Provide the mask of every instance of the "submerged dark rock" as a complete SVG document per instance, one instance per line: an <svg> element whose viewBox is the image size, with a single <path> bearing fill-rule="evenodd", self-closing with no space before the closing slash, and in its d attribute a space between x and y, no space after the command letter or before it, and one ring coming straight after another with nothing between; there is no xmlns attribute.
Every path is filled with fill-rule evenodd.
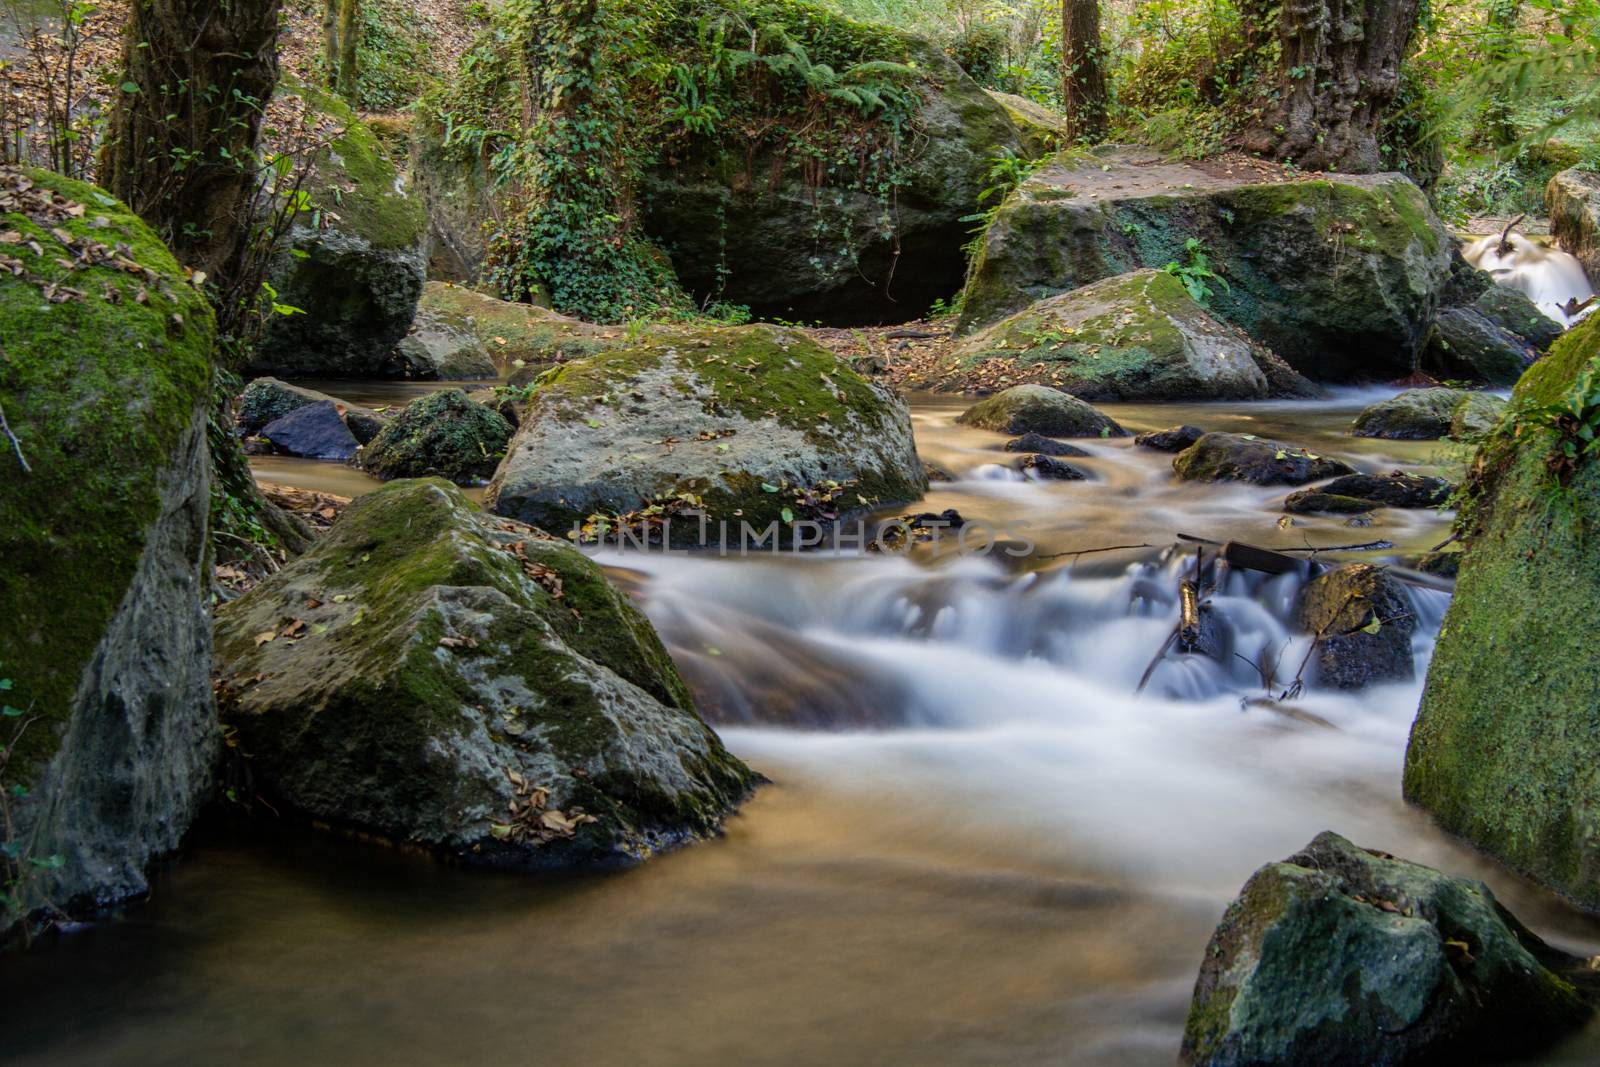
<svg viewBox="0 0 1600 1067"><path fill-rule="evenodd" d="M1285 510L1294 513L1365 511L1381 506L1401 508L1435 508L1444 505L1453 490L1453 485L1441 479L1395 471L1385 476L1358 474L1343 476L1313 490L1305 490L1291 494L1285 501Z"/></svg>
<svg viewBox="0 0 1600 1067"><path fill-rule="evenodd" d="M1078 446L1033 432L1029 432L1003 445L1004 451L1059 457L1082 457L1090 455L1088 451Z"/></svg>
<svg viewBox="0 0 1600 1067"><path fill-rule="evenodd" d="M1582 963L1549 947L1498 903L1488 886L1354 845L1335 833L1324 832L1298 854L1256 870L1227 910L1205 951L1184 1032L1181 1061L1194 1067L1304 1067L1308 1065L1407 1065L1480 1062L1506 1056L1522 1057L1585 1019L1591 1010L1574 982Z"/></svg>
<svg viewBox="0 0 1600 1067"><path fill-rule="evenodd" d="M1186 481L1245 481L1260 485L1298 485L1355 472L1347 463L1251 435L1212 432L1205 435L1174 458L1173 467L1179 478Z"/></svg>
<svg viewBox="0 0 1600 1067"><path fill-rule="evenodd" d="M1085 480L1089 475L1078 467L1044 455L1034 455L1020 459L1015 465L1016 469L1042 480Z"/></svg>
<svg viewBox="0 0 1600 1067"><path fill-rule="evenodd" d="M1163 430L1146 432L1135 436L1135 444L1163 452L1175 453L1183 451L1197 442L1205 435L1205 431L1192 425L1180 425Z"/></svg>
<svg viewBox="0 0 1600 1067"><path fill-rule="evenodd" d="M1417 627L1410 598L1402 585L1379 567L1359 562L1341 566L1316 578L1301 590L1295 609L1294 622L1301 631L1316 637L1308 681L1323 687L1357 690L1371 684L1409 680L1415 676L1411 639Z"/></svg>

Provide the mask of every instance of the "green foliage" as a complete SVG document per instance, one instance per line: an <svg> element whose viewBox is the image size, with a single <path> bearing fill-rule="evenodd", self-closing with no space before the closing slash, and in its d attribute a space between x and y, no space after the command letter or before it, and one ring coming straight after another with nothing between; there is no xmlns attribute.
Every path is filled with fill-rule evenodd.
<svg viewBox="0 0 1600 1067"><path fill-rule="evenodd" d="M619 322L642 316L681 317L694 311L676 283L669 262L638 233L636 199L643 174L667 159L751 160L772 151L814 188L833 186L870 191L883 203L880 223L891 234L901 139L920 100L909 40L888 29L858 24L800 0L540 0L513 0L464 61L455 86L427 101L426 112L443 128L445 149L488 160L497 193L514 205L510 224L492 240L491 278L512 299L547 290L557 309L598 321ZM533 129L522 131L520 93L525 83L543 91ZM740 310L715 306L717 316L739 318Z"/></svg>
<svg viewBox="0 0 1600 1067"><path fill-rule="evenodd" d="M1210 298L1214 293L1210 286L1214 281L1226 291L1231 291L1228 281L1213 270L1203 241L1191 236L1185 243L1187 262L1171 261L1163 269L1180 280L1191 297L1202 306L1207 306Z"/></svg>
<svg viewBox="0 0 1600 1067"><path fill-rule="evenodd" d="M416 98L433 63L431 41L419 29L413 6L403 0L362 0L360 10L356 103L360 109L375 111L392 111L404 109Z"/></svg>
<svg viewBox="0 0 1600 1067"><path fill-rule="evenodd" d="M993 23L981 22L970 26L956 34L946 46L946 50L953 60L975 80L985 86L998 87L1002 86L1007 67L1009 37L1002 27Z"/></svg>

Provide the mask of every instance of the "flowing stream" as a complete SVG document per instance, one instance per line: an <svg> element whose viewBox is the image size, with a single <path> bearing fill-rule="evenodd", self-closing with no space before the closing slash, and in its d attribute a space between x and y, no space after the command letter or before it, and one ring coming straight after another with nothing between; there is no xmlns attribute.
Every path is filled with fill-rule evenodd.
<svg viewBox="0 0 1600 1067"><path fill-rule="evenodd" d="M955 475L910 511L951 509L998 526L1022 522L1041 556L1147 542L1154 548L1020 561L917 549L908 556L819 553L736 558L607 552L600 559L641 599L730 748L772 779L718 839L608 877L534 878L459 870L323 839L201 840L157 882L150 902L0 965L5 1062L306 1064L1172 1064L1201 952L1224 906L1255 867L1290 854L1321 830L1488 882L1520 918L1572 953L1600 954L1600 927L1449 840L1398 796L1404 747L1447 594L1415 589L1417 680L1346 695L1311 690L1295 706L1325 722L1286 718L1243 701L1263 693L1260 664L1274 664L1279 686L1293 677L1307 645L1285 625L1296 579L1232 571L1212 600L1228 624L1231 658L1169 657L1135 690L1177 617L1176 578L1187 559L1165 551L1179 532L1287 548L1389 540L1395 549L1340 558L1396 558L1444 539L1446 515L1386 510L1362 528L1325 518L1279 527L1281 489L1177 484L1168 457L1121 441L1088 441L1090 482L1036 483L1007 470L1000 437L955 426L958 401L918 397L913 407L923 456ZM1347 457L1367 470L1422 469L1456 460L1439 444L1351 440L1341 432L1370 395L1347 393L1322 402L1105 408L1134 430L1184 423L1256 433ZM329 465L265 460L261 477L349 495L371 486L359 473ZM1579 1064L1600 1060L1600 1024L1537 1061ZM423 386L344 388L352 402L394 402Z"/></svg>

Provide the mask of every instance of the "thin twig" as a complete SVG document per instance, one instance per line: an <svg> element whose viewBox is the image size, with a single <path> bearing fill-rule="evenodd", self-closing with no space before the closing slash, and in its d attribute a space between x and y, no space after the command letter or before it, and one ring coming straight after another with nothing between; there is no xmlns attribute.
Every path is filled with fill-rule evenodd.
<svg viewBox="0 0 1600 1067"><path fill-rule="evenodd" d="M1084 555L1105 553L1117 551L1157 547L1148 543L1139 544L1126 544L1040 555L1038 559L1051 559L1069 557L1077 558Z"/></svg>
<svg viewBox="0 0 1600 1067"><path fill-rule="evenodd" d="M2 407L0 407L0 432L3 432L10 441L12 445L23 472L31 474L31 468L26 459L19 441L9 426Z"/></svg>

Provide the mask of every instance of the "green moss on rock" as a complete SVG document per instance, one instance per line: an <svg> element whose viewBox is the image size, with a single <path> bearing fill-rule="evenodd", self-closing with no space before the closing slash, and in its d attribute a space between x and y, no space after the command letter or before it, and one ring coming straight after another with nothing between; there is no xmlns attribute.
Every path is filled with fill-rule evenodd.
<svg viewBox="0 0 1600 1067"><path fill-rule="evenodd" d="M1145 270L1105 279L1045 300L958 343L923 384L966 392L1001 368L1009 380L1051 385L1090 401L1158 402L1178 400L1258 399L1276 393L1275 384L1261 368L1267 365L1275 378L1295 373L1234 326L1218 321L1190 296L1180 279L1169 272Z"/></svg>
<svg viewBox="0 0 1600 1067"><path fill-rule="evenodd" d="M1520 1057L1587 1018L1590 1009L1572 981L1581 974L1581 962L1551 949L1500 906L1487 886L1356 846L1334 833L1322 833L1297 855L1257 870L1229 906L1205 951L1185 1029L1181 1061L1199 1067L1323 1064L1415 1064Z"/></svg>
<svg viewBox="0 0 1600 1067"><path fill-rule="evenodd" d="M525 868L632 862L670 845L711 833L757 780L696 716L687 691L651 627L589 559L533 529L486 515L446 482L400 481L356 501L315 549L217 615L223 711L266 794L305 817L457 855L468 862ZM507 814L519 786L512 774L549 792L547 808L568 813L581 806L598 821L547 841ZM285 634L290 619L304 624Z"/></svg>
<svg viewBox="0 0 1600 1067"><path fill-rule="evenodd" d="M1050 437L1124 437L1129 435L1128 431L1087 403L1061 390L1037 384L1024 384L1007 389L972 406L958 417L957 422L976 428L1014 435L1034 433Z"/></svg>
<svg viewBox="0 0 1600 1067"><path fill-rule="evenodd" d="M1404 779L1406 796L1481 849L1592 910L1600 910L1600 678L1593 668L1592 619L1600 594L1600 557L1594 531L1600 528L1600 461L1584 455L1563 479L1557 474L1566 431L1535 416L1600 374L1600 319L1577 326L1525 375L1515 391L1509 423L1481 447L1463 519L1468 538L1453 602L1445 620L1409 745Z"/></svg>
<svg viewBox="0 0 1600 1067"><path fill-rule="evenodd" d="M784 511L809 519L802 501L827 496L839 511L918 498L927 486L904 405L896 396L862 378L798 330L768 326L667 328L644 331L617 347L568 363L532 391L509 454L489 488L490 509L554 529L566 529L594 515L618 516L668 504L698 506L713 525L722 519L762 526L782 519ZM692 522L679 527L688 537Z"/></svg>
<svg viewBox="0 0 1600 1067"><path fill-rule="evenodd" d="M5 246L35 278L80 290L77 297L51 303L36 282L0 271L0 404L33 472L22 474L8 443L0 461L0 561L0 651L0 675L14 682L6 700L41 718L12 751L6 778L24 782L54 753L73 711L79 680L138 567L146 531L158 517L160 472L194 424L209 391L214 324L211 309L158 238L123 205L95 187L39 170L25 170L26 181L85 210L80 217L41 221L14 211L0 217L2 229L22 235L23 243ZM78 248L87 243L126 247L125 257L157 277L155 285L110 264L68 271L60 263L76 257L52 232L60 228Z"/></svg>
<svg viewBox="0 0 1600 1067"><path fill-rule="evenodd" d="M1213 314L1238 326L1313 380L1400 376L1414 370L1448 278L1452 245L1422 192L1401 175L1349 176L1272 184L1250 184L1129 150L1105 150L1088 160L1065 154L1033 174L1000 207L985 234L965 293L961 328L968 331L997 321L1039 299L1133 270L1190 263L1189 240L1200 240L1214 269L1229 282L1212 297Z"/></svg>
<svg viewBox="0 0 1600 1067"><path fill-rule="evenodd" d="M461 389L438 391L415 401L390 422L361 453L361 466L383 480L437 476L462 485L479 483L490 477L503 455L514 429L500 414L469 399Z"/></svg>

